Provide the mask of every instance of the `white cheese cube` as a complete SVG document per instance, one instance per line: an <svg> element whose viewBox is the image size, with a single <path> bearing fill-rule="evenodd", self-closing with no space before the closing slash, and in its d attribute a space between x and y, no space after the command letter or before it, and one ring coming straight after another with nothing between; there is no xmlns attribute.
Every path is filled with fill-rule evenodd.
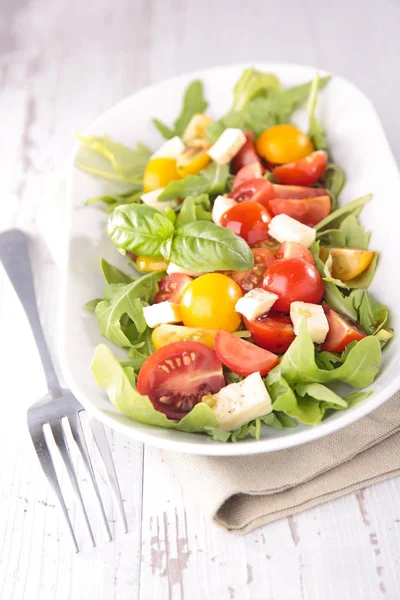
<svg viewBox="0 0 400 600"><path fill-rule="evenodd" d="M182 273L188 275L192 277L197 277L204 274L201 272L191 271L183 268L171 262L170 262L167 268L167 274L180 273Z"/></svg>
<svg viewBox="0 0 400 600"><path fill-rule="evenodd" d="M215 224L219 225L222 215L228 210L237 204L237 203L234 199L224 196L219 195L215 200L212 211L212 219Z"/></svg>
<svg viewBox="0 0 400 600"><path fill-rule="evenodd" d="M185 148L185 146L180 137L176 136L166 141L152 156L151 159L158 158L169 158L176 159L182 153Z"/></svg>
<svg viewBox="0 0 400 600"><path fill-rule="evenodd" d="M210 396L203 397L203 399L210 407L214 413L220 427L226 431L232 431L239 428L251 420L263 416L272 412L272 405L270 397L261 377L259 372L255 372L240 382L231 384L223 388L217 393Z"/></svg>
<svg viewBox="0 0 400 600"><path fill-rule="evenodd" d="M239 151L246 141L246 137L240 129L228 128L221 135L212 147L207 152L210 157L218 164L226 164L230 162Z"/></svg>
<svg viewBox="0 0 400 600"><path fill-rule="evenodd" d="M158 201L158 198L162 192L166 188L158 188L158 189L145 193L140 197L143 203L154 208L158 210L163 211L168 207L174 207L178 204L176 200Z"/></svg>
<svg viewBox="0 0 400 600"><path fill-rule="evenodd" d="M212 119L206 115L201 113L193 115L186 128L182 137L183 141L188 145L195 140L204 139L206 135L208 127L213 123Z"/></svg>
<svg viewBox="0 0 400 600"><path fill-rule="evenodd" d="M315 240L316 234L316 230L313 228L305 225L285 214L281 214L274 217L271 221L269 227L269 234L274 238L281 243L288 241L293 242L297 242L308 248L310 247Z"/></svg>
<svg viewBox="0 0 400 600"><path fill-rule="evenodd" d="M298 335L302 320L305 319L307 324L308 331L313 342L319 344L324 342L329 330L329 325L322 306L314 304L297 301L290 304L290 315L294 328L294 333Z"/></svg>
<svg viewBox="0 0 400 600"><path fill-rule="evenodd" d="M178 323L182 321L182 318L180 310L180 305L166 301L165 302L157 303L150 306L143 307L143 312L146 323L150 328L154 328L162 324L167 324Z"/></svg>
<svg viewBox="0 0 400 600"><path fill-rule="evenodd" d="M261 288L254 288L248 292L241 298L237 302L234 309L249 320L257 319L256 318L267 313L278 298L278 295L267 291Z"/></svg>

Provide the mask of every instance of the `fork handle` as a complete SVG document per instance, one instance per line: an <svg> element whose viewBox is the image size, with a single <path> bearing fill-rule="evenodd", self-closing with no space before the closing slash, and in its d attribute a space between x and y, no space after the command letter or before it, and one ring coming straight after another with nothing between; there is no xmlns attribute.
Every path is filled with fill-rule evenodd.
<svg viewBox="0 0 400 600"><path fill-rule="evenodd" d="M0 234L0 259L3 264L9 278L21 302L30 325L40 356L46 378L49 391L56 392L61 389L59 381L53 364L40 321L37 306L33 281L32 271L28 248L28 236L20 230L15 229L6 231Z"/></svg>

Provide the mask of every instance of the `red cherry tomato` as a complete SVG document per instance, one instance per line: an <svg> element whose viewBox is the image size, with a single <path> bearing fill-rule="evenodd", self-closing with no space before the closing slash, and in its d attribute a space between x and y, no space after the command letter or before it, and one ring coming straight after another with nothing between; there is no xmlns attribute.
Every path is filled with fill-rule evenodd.
<svg viewBox="0 0 400 600"><path fill-rule="evenodd" d="M261 287L266 270L275 259L273 254L269 250L262 248L252 248L252 252L254 259L254 265L252 269L245 271L233 271L230 275L233 280L238 284L244 293L245 293L257 287Z"/></svg>
<svg viewBox="0 0 400 600"><path fill-rule="evenodd" d="M159 290L154 299L154 303L158 303L168 301L175 303L179 303L184 290L193 280L193 278L183 273L174 273L164 277L159 283Z"/></svg>
<svg viewBox="0 0 400 600"><path fill-rule="evenodd" d="M259 179L263 177L263 173L264 171L261 163L258 161L253 163L243 166L237 173L234 179L233 184L233 190L235 190L239 185L245 181L253 179Z"/></svg>
<svg viewBox="0 0 400 600"><path fill-rule="evenodd" d="M231 333L223 331L218 331L214 343L214 348L217 355L221 362L227 367L234 372L245 377L255 372L259 372L262 376L267 374L271 369L277 365L279 361L278 356L249 342L239 338Z"/></svg>
<svg viewBox="0 0 400 600"><path fill-rule="evenodd" d="M286 199L274 198L269 201L268 206L271 212L274 216L280 214L285 214L311 227L313 227L323 219L329 215L331 208L331 201L329 195L302 199Z"/></svg>
<svg viewBox="0 0 400 600"><path fill-rule="evenodd" d="M302 259L308 262L313 265L315 264L313 257L310 251L304 246L296 242L285 242L280 245L274 257L279 260L282 259L288 259L297 258Z"/></svg>
<svg viewBox="0 0 400 600"><path fill-rule="evenodd" d="M289 312L291 303L295 301L300 301L317 304L321 301L324 290L324 285L320 275L314 266L304 260L297 258L278 260L271 264L266 273L263 284L264 289L278 295L279 297L274 304L274 310L284 312Z"/></svg>
<svg viewBox="0 0 400 600"><path fill-rule="evenodd" d="M329 331L324 342L320 347L324 350L331 352L341 352L353 341L358 341L366 337L366 333L362 330L360 326L350 322L345 316L335 311L327 304L323 301L322 305L329 324Z"/></svg>
<svg viewBox="0 0 400 600"><path fill-rule="evenodd" d="M231 163L234 172L236 173L243 167L250 164L257 162L262 163L258 155L256 150L254 136L251 130L245 132L246 139L245 143L233 159Z"/></svg>
<svg viewBox="0 0 400 600"><path fill-rule="evenodd" d="M276 198L299 199L310 198L329 195L327 189L323 188L313 187L296 186L288 185L273 184L274 192Z"/></svg>
<svg viewBox="0 0 400 600"><path fill-rule="evenodd" d="M132 261L136 261L137 257L137 255L130 251L127 251L127 253L131 259Z"/></svg>
<svg viewBox="0 0 400 600"><path fill-rule="evenodd" d="M313 152L308 156L299 160L279 166L273 169L273 174L281 184L307 186L314 184L321 178L325 171L328 160L328 156L326 152L322 150Z"/></svg>
<svg viewBox="0 0 400 600"><path fill-rule="evenodd" d="M270 312L268 315L251 321L244 317L243 320L246 328L251 334L252 338L259 346L272 352L280 354L285 352L295 338L291 318L280 313Z"/></svg>
<svg viewBox="0 0 400 600"><path fill-rule="evenodd" d="M250 245L256 244L268 238L268 234L269 224L271 220L271 216L268 210L260 204L256 203L242 203L234 206L224 213L221 219L221 225L226 227L241 237Z"/></svg>
<svg viewBox="0 0 400 600"><path fill-rule="evenodd" d="M268 208L268 203L274 196L274 191L272 183L262 178L259 179L250 179L242 183L231 192L229 196L239 202L257 202Z"/></svg>
<svg viewBox="0 0 400 600"><path fill-rule="evenodd" d="M221 364L215 352L207 346L199 342L189 341L171 343L157 350L147 358L140 370L137 382L137 389L140 394L148 395L155 408L166 415L170 419L180 420L201 400L204 395L218 392L225 384Z"/></svg>

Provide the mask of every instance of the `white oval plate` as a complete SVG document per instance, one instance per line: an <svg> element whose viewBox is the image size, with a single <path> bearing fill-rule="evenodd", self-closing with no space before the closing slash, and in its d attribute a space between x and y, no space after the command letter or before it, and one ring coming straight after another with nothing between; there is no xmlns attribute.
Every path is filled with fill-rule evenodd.
<svg viewBox="0 0 400 600"><path fill-rule="evenodd" d="M69 204L68 257L64 272L62 360L68 385L87 410L105 424L133 439L171 450L196 454L234 456L275 451L309 442L333 432L359 419L379 406L400 388L400 335L396 336L384 354L381 373L372 387L373 395L348 411L338 411L318 426L310 427L300 425L294 429L275 430L264 427L261 439L229 444L216 442L204 435L190 434L142 425L123 416L110 404L103 390L99 389L92 378L89 368L95 346L104 342L93 314L82 309L85 302L102 294L104 283L99 267L101 257L122 268L126 261L115 249L105 232L106 215L93 207L84 207L85 199L110 191L110 186L76 169L73 163L80 148L76 148L69 168L67 186ZM361 220L372 232L371 247L382 253L371 291L391 308L393 325L399 332L400 281L394 268L394 257L400 256L400 237L397 232L400 213L400 179L398 170L381 124L373 106L361 91L349 82L334 75L328 86L320 95L318 111L326 127L331 151L336 161L346 169L347 181L340 200L343 204L369 192L374 194L373 200L364 209ZM155 150L162 142L150 119L155 116L171 124L179 110L185 86L196 77L204 82L209 115L218 119L231 105L233 85L247 65L234 65L203 70L185 74L144 89L123 100L104 113L85 133L93 135L108 134L115 140L132 146L139 140ZM264 71L277 73L286 87L311 80L316 69L306 66L268 63L251 65ZM304 113L298 112L298 122L305 124ZM109 344L117 355L123 356L120 350Z"/></svg>

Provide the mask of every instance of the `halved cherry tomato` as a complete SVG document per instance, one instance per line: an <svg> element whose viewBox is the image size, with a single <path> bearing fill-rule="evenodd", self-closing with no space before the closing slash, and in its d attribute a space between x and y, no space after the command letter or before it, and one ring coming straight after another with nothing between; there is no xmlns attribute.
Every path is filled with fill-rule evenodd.
<svg viewBox="0 0 400 600"><path fill-rule="evenodd" d="M145 169L143 177L143 184L144 192L152 191L165 186L172 181L179 179L179 174L177 170L177 163L176 159L162 157L154 158L150 160Z"/></svg>
<svg viewBox="0 0 400 600"><path fill-rule="evenodd" d="M221 225L228 228L235 233L240 236L250 245L256 244L268 238L269 224L271 220L271 216L268 210L262 204L255 203L241 203L231 208L223 214L220 221Z"/></svg>
<svg viewBox="0 0 400 600"><path fill-rule="evenodd" d="M253 163L245 165L239 170L235 176L233 183L233 191L241 184L245 181L262 178L264 170L260 162L258 161Z"/></svg>
<svg viewBox="0 0 400 600"><path fill-rule="evenodd" d="M158 258L153 258L142 256L138 256L136 262L136 267L139 272L161 272L166 271L168 266L169 262L161 258L157 259Z"/></svg>
<svg viewBox="0 0 400 600"><path fill-rule="evenodd" d="M245 143L233 159L231 163L234 172L237 173L243 166L251 164L257 162L261 163L259 156L257 153L255 143L254 136L251 130L245 132L246 139Z"/></svg>
<svg viewBox="0 0 400 600"><path fill-rule="evenodd" d="M294 186L291 185L289 186L277 184L273 184L275 195L276 198L299 199L310 198L329 195L327 189L323 188L314 187Z"/></svg>
<svg viewBox="0 0 400 600"><path fill-rule="evenodd" d="M313 227L323 219L329 215L331 208L331 200L329 195L324 196L301 199L288 199L274 198L268 201L268 206L271 212L274 216L280 214L285 214L311 227Z"/></svg>
<svg viewBox="0 0 400 600"><path fill-rule="evenodd" d="M132 261L136 261L137 257L137 255L130 251L127 251L127 253Z"/></svg>
<svg viewBox="0 0 400 600"><path fill-rule="evenodd" d="M196 146L190 146L185 149L177 159L177 171L180 177L185 177L189 175L195 175L197 174L208 165L211 159L204 149Z"/></svg>
<svg viewBox="0 0 400 600"><path fill-rule="evenodd" d="M174 273L164 277L158 284L159 290L154 299L154 303L158 303L168 301L175 303L179 303L183 292L188 285L193 281L193 278L183 273Z"/></svg>
<svg viewBox="0 0 400 600"><path fill-rule="evenodd" d="M290 124L280 124L267 129L258 137L256 145L257 153L271 163L280 164L289 163L304 158L313 152L314 148L310 138L297 127Z"/></svg>
<svg viewBox="0 0 400 600"><path fill-rule="evenodd" d="M302 259L308 262L313 265L315 264L313 257L310 251L306 247L299 243L295 242L285 242L280 245L276 253L275 254L275 258L279 260L284 259L288 259L297 258Z"/></svg>
<svg viewBox="0 0 400 600"><path fill-rule="evenodd" d="M375 255L375 252L351 248L339 248L322 246L320 249L320 258L325 262L330 254L332 257L332 267L331 271L333 277L345 282L355 278L369 267Z"/></svg>
<svg viewBox="0 0 400 600"><path fill-rule="evenodd" d="M239 313L236 312L235 307L237 300L243 296L242 291L236 282L226 275L218 273L211 273L201 276L194 280L187 286L182 295L180 302L182 317L184 325L190 327L196 327L216 329L220 329L231 332L235 331L238 327L241 321Z"/></svg>
<svg viewBox="0 0 400 600"><path fill-rule="evenodd" d="M195 328L176 325L164 324L154 328L152 335L152 341L156 349L160 348L174 342L189 341L195 341L200 342L211 348L214 348L214 340L217 333L216 329Z"/></svg>
<svg viewBox="0 0 400 600"><path fill-rule="evenodd" d="M366 337L366 333L356 324L351 322L343 315L333 310L327 303L323 302L322 305L329 324L329 331L324 342L320 347L324 350L331 352L341 352L345 349L347 345L353 341L358 341Z"/></svg>
<svg viewBox="0 0 400 600"><path fill-rule="evenodd" d="M287 259L274 261L267 270L263 283L263 288L279 296L274 305L274 310L284 312L289 312L291 303L295 301L300 301L317 304L321 301L324 290L324 285L320 275L314 266L302 259L297 258Z"/></svg>
<svg viewBox="0 0 400 600"><path fill-rule="evenodd" d="M231 273L231 277L240 287L244 294L257 287L261 287L266 270L275 259L273 254L269 250L262 248L252 248L251 251L254 258L254 265L252 269L245 271L234 271Z"/></svg>
<svg viewBox="0 0 400 600"><path fill-rule="evenodd" d="M250 179L242 183L234 189L232 191L229 196L238 202L257 202L268 208L268 203L275 195L272 183L262 178L256 178L254 179Z"/></svg>
<svg viewBox="0 0 400 600"><path fill-rule="evenodd" d="M280 183L290 185L309 186L315 183L321 178L325 171L328 160L328 156L326 152L322 150L313 152L304 158L303 158L275 168L273 170L273 174Z"/></svg>
<svg viewBox="0 0 400 600"><path fill-rule="evenodd" d="M244 317L244 323L247 330L250 331L252 338L259 346L272 352L280 354L286 351L295 338L295 335L290 317L280 313L270 312L268 315L251 321Z"/></svg>
<svg viewBox="0 0 400 600"><path fill-rule="evenodd" d="M140 370L137 382L137 389L140 394L148 395L155 408L166 415L170 419L178 420L185 416L205 395L215 393L225 386L221 363L213 350L201 343L193 341L184 341L170 344L157 350L147 358Z"/></svg>
<svg viewBox="0 0 400 600"><path fill-rule="evenodd" d="M219 331L215 337L214 348L217 355L223 364L235 373L245 377L255 372L259 372L262 376L267 374L270 370L278 364L279 360L277 355L265 349L263 349L230 333Z"/></svg>

